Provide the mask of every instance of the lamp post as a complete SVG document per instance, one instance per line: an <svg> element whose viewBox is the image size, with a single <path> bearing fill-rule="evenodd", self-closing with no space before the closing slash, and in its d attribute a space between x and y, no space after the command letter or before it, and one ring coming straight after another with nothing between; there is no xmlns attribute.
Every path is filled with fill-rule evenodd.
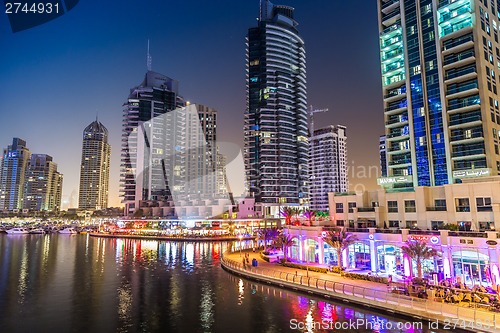
<svg viewBox="0 0 500 333"><path fill-rule="evenodd" d="M309 259L308 261L308 256L309 250L311 246L312 245L306 245L305 247L306 253L305 251L306 257L306 276L309 277L308 271L309 273L308 267Z"/></svg>
<svg viewBox="0 0 500 333"><path fill-rule="evenodd" d="M242 239L243 237L240 233L239 238L240 242L239 246L240 244L239 248L240 246L240 258L242 255Z"/></svg>

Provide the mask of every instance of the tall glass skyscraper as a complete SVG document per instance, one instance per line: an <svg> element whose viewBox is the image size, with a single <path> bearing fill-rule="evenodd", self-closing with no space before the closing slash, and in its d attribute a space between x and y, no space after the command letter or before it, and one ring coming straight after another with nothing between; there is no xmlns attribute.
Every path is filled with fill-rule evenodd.
<svg viewBox="0 0 500 333"><path fill-rule="evenodd" d="M110 160L111 149L108 140L108 131L105 126L96 119L84 129L83 134L79 195L79 209L103 209L108 207L109 182Z"/></svg>
<svg viewBox="0 0 500 333"><path fill-rule="evenodd" d="M378 0L381 62L388 169L388 175L379 179L379 184L395 188L440 185L459 182L464 178L498 175L500 171L500 161L498 133L500 129L500 116L498 104L497 77L500 73L500 45L498 41L498 31L500 23L500 1L494 0Z"/></svg>
<svg viewBox="0 0 500 333"><path fill-rule="evenodd" d="M244 152L248 191L256 198L256 202L265 207L264 215L276 215L276 210L270 207L302 204L307 202L308 194L308 138L305 53L304 43L297 30L298 23L294 18L294 8L275 5L266 0L261 0L258 26L249 29L247 37L247 105L244 128L245 136L245 148Z"/></svg>
<svg viewBox="0 0 500 333"><path fill-rule="evenodd" d="M121 163L121 191L126 214L134 213L138 207L140 201L153 200L168 200L170 196L169 187L167 183L165 160L168 154L165 148L167 146L166 139L168 137L166 119L162 115L186 104L183 99L178 93L178 82L166 76L152 71L148 71L142 83L131 90L128 99L123 108ZM169 162L174 163L171 158L178 155L170 155ZM168 145L179 145L174 142L169 142ZM169 124L174 127L173 122Z"/></svg>
<svg viewBox="0 0 500 333"><path fill-rule="evenodd" d="M11 211L21 209L23 208L24 193L25 187L26 173L31 156L31 152L26 145L26 141L19 138L13 138L13 143L3 150L0 173L0 211Z"/></svg>

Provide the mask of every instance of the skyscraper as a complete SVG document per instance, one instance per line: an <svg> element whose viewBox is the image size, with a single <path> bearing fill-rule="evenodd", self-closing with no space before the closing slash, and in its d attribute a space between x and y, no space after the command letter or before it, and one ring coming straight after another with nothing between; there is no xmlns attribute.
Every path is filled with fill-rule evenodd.
<svg viewBox="0 0 500 333"><path fill-rule="evenodd" d="M145 200L168 200L171 195L165 174L165 160L168 154L165 148L168 131L165 117L161 117L168 112L185 105L183 98L178 94L178 81L152 71L148 71L142 83L131 90L127 101L123 107L121 166L121 191L126 215L133 214L138 208L139 202ZM168 142L169 145L176 146L177 142ZM171 126L176 126L172 121Z"/></svg>
<svg viewBox="0 0 500 333"><path fill-rule="evenodd" d="M249 29L247 37L247 107L245 113L244 136L244 152L248 191L264 209L263 215L277 215L278 206L306 204L309 195L308 186L308 135L305 52L304 43L297 30L298 23L294 18L294 11L292 7L276 5L267 0L260 0L260 14L257 27Z"/></svg>
<svg viewBox="0 0 500 333"><path fill-rule="evenodd" d="M311 175L310 194L310 205L311 209L325 211L329 210L328 195L329 192L341 192L343 193L348 191L347 153L346 140L346 126L337 125L315 130L313 136L309 138L310 146L310 171Z"/></svg>
<svg viewBox="0 0 500 333"><path fill-rule="evenodd" d="M44 154L32 154L28 164L25 179L25 186L23 208L32 211L59 211L61 206L62 184L63 178L62 174L57 171L57 165L51 156Z"/></svg>
<svg viewBox="0 0 500 333"><path fill-rule="evenodd" d="M26 141L18 138L14 138L12 144L2 151L3 153L0 174L0 211L10 211L22 209L24 196L26 173L29 161L31 157L31 153L26 146Z"/></svg>
<svg viewBox="0 0 500 333"><path fill-rule="evenodd" d="M500 45L498 39L500 1L457 0L378 0L381 62L388 163L388 177L379 178L379 184L392 187L428 186L459 182L464 178L498 175L500 171L499 141L500 117L498 103L497 78L500 73Z"/></svg>
<svg viewBox="0 0 500 333"><path fill-rule="evenodd" d="M111 148L108 142L108 131L105 126L96 119L96 120L86 127L83 132L82 152L80 178L79 197L79 209L103 209L108 207L109 177Z"/></svg>

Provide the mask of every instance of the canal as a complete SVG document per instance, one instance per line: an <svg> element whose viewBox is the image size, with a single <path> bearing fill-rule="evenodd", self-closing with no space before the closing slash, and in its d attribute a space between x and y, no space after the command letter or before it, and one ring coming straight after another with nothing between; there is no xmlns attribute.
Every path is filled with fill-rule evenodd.
<svg viewBox="0 0 500 333"><path fill-rule="evenodd" d="M0 234L0 332L8 332L236 332L240 333L273 332L445 332L445 330L430 329L427 322L423 324L361 308L345 303L326 300L252 282L229 274L220 267L220 258L229 243L194 243L95 238L87 235L12 235Z"/></svg>

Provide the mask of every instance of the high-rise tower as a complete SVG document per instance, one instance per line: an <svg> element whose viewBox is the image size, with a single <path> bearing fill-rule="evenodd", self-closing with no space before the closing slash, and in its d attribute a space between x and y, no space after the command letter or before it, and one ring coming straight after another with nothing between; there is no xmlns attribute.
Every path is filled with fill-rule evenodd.
<svg viewBox="0 0 500 333"><path fill-rule="evenodd" d="M61 206L61 199L63 175L57 171L57 165L51 156L44 154L32 154L28 165L25 180L25 187L23 208L32 211L59 211Z"/></svg>
<svg viewBox="0 0 500 333"><path fill-rule="evenodd" d="M125 207L125 215L133 214L139 207L140 201L151 200L168 200L170 196L169 186L167 182L165 161L168 155L166 148L168 135L167 126L176 126L172 120L169 124L165 123L169 117L161 116L179 107L185 106L183 98L178 94L178 81L152 71L148 71L142 83L138 86L132 89L123 109L121 163L121 193ZM167 145L176 147L182 144L170 141ZM175 163L171 158L168 163Z"/></svg>
<svg viewBox="0 0 500 333"><path fill-rule="evenodd" d="M329 211L328 192L347 192L349 187L348 183L347 160L347 147L346 126L337 125L315 130L314 135L310 137L310 170L311 174L310 197L311 201L310 204L312 210Z"/></svg>
<svg viewBox="0 0 500 333"><path fill-rule="evenodd" d="M12 144L5 149L3 151L0 173L0 211L10 211L22 209L24 196L26 173L30 158L31 158L31 153L26 146L26 141L18 138L14 138Z"/></svg>
<svg viewBox="0 0 500 333"><path fill-rule="evenodd" d="M245 113L244 135L245 149L244 154L248 190L264 208L263 215L277 215L277 207L281 206L302 204L308 201L308 137L305 52L304 43L297 30L298 23L294 18L294 9L290 7L275 5L267 0L261 0L258 26L249 29L247 37L247 107Z"/></svg>
<svg viewBox="0 0 500 333"><path fill-rule="evenodd" d="M108 131L104 125L96 120L84 129L83 134L82 156L81 163L80 183L79 192L79 208L84 209L103 209L108 207L109 178L110 162L110 156L111 150L108 141Z"/></svg>
<svg viewBox="0 0 500 333"><path fill-rule="evenodd" d="M473 0L378 0L381 62L388 163L388 177L379 178L379 184L398 188L439 185L460 182L464 178L496 175L500 173L499 139L500 117L498 102L497 78L500 73L500 44L498 39L500 20L500 2L496 0L485 1Z"/></svg>

